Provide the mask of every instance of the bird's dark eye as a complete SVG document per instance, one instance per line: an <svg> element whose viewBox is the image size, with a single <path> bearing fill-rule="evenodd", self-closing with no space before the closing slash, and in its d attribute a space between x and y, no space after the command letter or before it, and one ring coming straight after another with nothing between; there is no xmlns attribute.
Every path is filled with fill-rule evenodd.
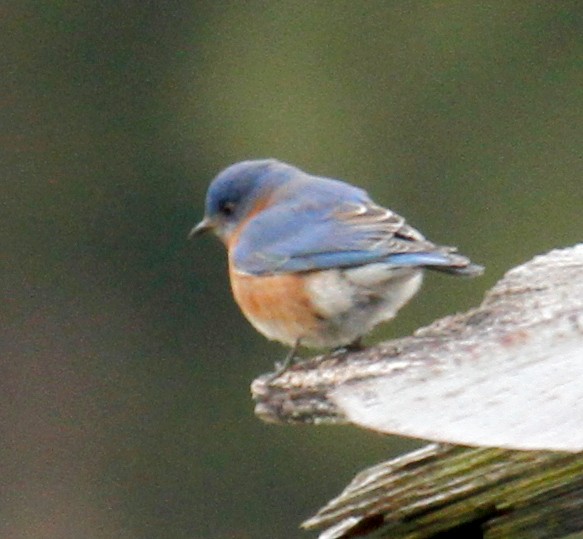
<svg viewBox="0 0 583 539"><path fill-rule="evenodd" d="M229 201L224 201L220 206L220 211L223 215L228 216L232 215L233 211L234 211L235 205L234 203Z"/></svg>

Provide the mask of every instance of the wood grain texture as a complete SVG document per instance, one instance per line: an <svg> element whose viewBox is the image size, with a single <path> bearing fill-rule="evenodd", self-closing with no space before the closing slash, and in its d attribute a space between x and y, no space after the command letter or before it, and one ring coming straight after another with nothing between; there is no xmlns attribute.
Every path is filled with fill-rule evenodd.
<svg viewBox="0 0 583 539"><path fill-rule="evenodd" d="M431 444L417 451L375 466L360 473L343 492L302 525L306 529L323 529L319 539L336 539L361 536L388 537L395 539L410 539L455 537L494 539L528 539L559 538L583 530L583 455L552 452L515 451L489 448L469 448Z"/></svg>
<svg viewBox="0 0 583 539"><path fill-rule="evenodd" d="M360 352L341 357L321 356L295 366L273 381L260 377L252 385L257 415L267 421L288 423L349 422L382 432L449 443L522 449L583 450L583 377L583 248L582 244L572 248L552 251L510 271L488 293L479 308L439 320L407 337L387 342Z"/></svg>

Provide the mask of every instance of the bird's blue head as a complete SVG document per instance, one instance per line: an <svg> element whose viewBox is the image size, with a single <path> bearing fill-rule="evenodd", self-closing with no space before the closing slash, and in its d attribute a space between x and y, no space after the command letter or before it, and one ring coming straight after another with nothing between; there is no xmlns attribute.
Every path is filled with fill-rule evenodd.
<svg viewBox="0 0 583 539"><path fill-rule="evenodd" d="M207 192L205 206L205 214L203 220L191 230L189 237L193 236L208 230L213 230L225 243L242 222L266 202L273 191L291 179L299 171L295 167L273 159L243 161L232 165L220 172L211 183Z"/></svg>

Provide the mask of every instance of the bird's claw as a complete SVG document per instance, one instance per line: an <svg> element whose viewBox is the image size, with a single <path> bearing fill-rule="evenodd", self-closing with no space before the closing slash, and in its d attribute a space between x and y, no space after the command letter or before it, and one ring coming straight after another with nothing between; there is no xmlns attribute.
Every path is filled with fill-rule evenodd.
<svg viewBox="0 0 583 539"><path fill-rule="evenodd" d="M353 342L343 346L336 348L331 352L330 357L337 358L343 357L352 352L356 352L361 351L365 348L360 337Z"/></svg>
<svg viewBox="0 0 583 539"><path fill-rule="evenodd" d="M297 361L296 353L298 348L300 344L300 340L298 339L293 347L282 362L275 362L274 367L274 372L269 375L266 382L270 382L282 374L292 365Z"/></svg>

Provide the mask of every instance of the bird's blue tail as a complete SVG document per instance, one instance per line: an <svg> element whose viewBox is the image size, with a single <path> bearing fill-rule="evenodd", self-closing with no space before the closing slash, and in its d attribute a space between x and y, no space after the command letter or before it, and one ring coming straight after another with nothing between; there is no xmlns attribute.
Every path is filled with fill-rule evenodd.
<svg viewBox="0 0 583 539"><path fill-rule="evenodd" d="M422 267L451 274L472 277L481 275L484 271L484 267L473 263L465 256L455 253L429 252L421 252L417 253L402 253L390 255L386 260L392 264L400 266Z"/></svg>

